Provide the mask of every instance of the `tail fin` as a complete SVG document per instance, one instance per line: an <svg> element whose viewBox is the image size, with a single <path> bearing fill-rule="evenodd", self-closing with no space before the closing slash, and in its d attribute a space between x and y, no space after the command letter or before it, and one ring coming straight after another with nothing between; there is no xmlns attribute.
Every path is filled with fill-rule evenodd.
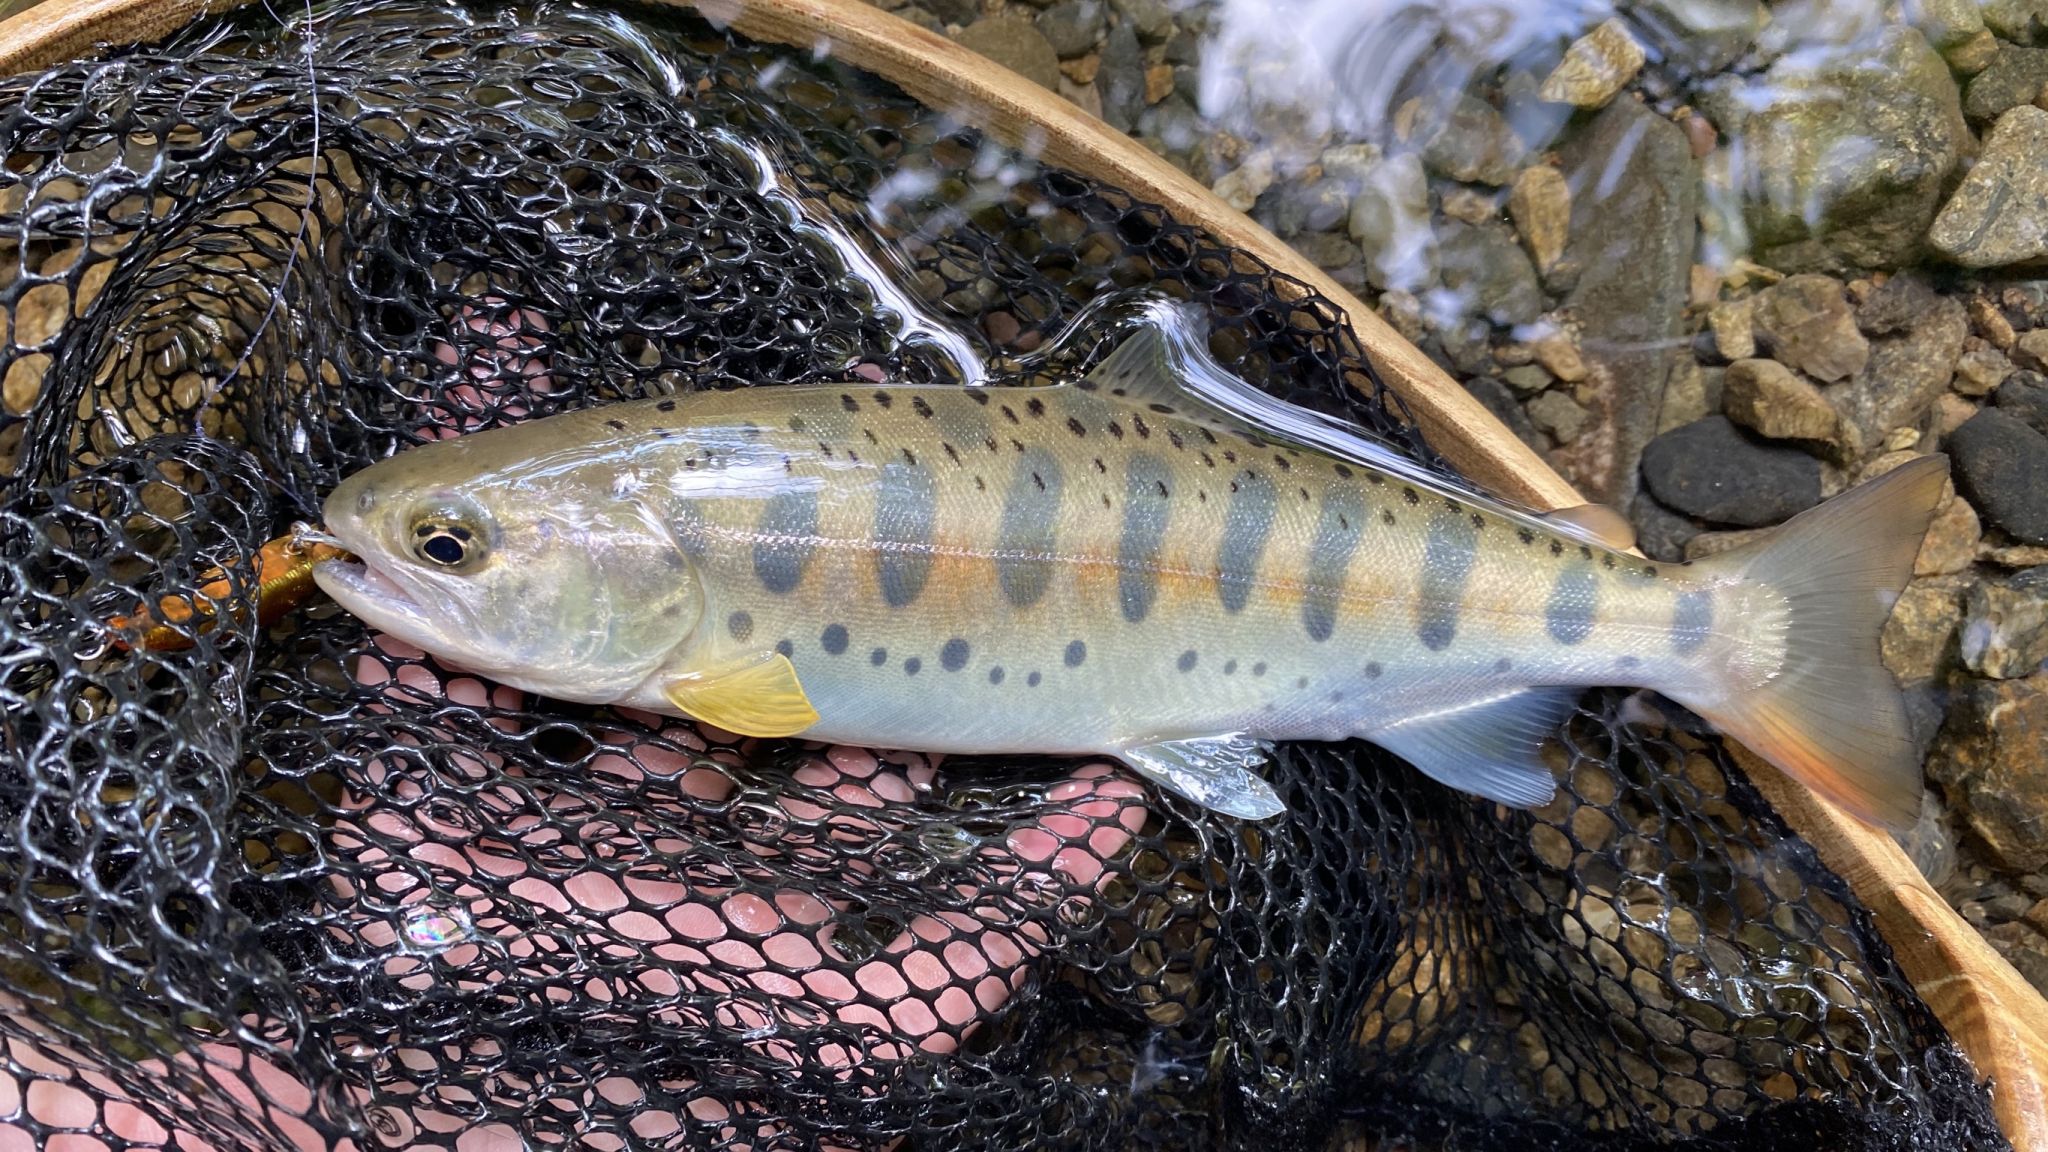
<svg viewBox="0 0 2048 1152"><path fill-rule="evenodd" d="M1851 814L1896 828L1911 826L1919 811L1923 775L1908 727L1904 697L1880 658L1879 635L1907 580L1949 474L1946 456L1929 456L1914 460L1793 518L1764 540L1699 563L1724 575L1773 586L1788 599L1790 613L1784 669L1767 686L1721 698L1699 712L1726 733Z"/></svg>

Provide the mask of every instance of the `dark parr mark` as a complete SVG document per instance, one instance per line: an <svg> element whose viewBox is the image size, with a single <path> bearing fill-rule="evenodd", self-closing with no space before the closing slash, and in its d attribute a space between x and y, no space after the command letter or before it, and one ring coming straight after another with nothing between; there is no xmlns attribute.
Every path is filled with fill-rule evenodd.
<svg viewBox="0 0 2048 1152"><path fill-rule="evenodd" d="M1598 600L1598 577L1589 566L1575 565L1560 573L1555 581L1545 609L1545 624L1550 636L1560 644L1572 646L1583 642L1591 634Z"/></svg>
<svg viewBox="0 0 2048 1152"><path fill-rule="evenodd" d="M1184 673L1191 672L1196 666L1198 662L1198 654L1196 650L1190 649L1183 652L1179 657L1176 663L1177 670Z"/></svg>
<svg viewBox="0 0 2048 1152"><path fill-rule="evenodd" d="M1307 582L1302 605L1303 625L1310 639L1316 642L1327 641L1333 632L1338 608L1342 598L1349 562L1358 545L1366 512L1363 496L1347 486L1326 489L1308 559Z"/></svg>
<svg viewBox="0 0 2048 1152"><path fill-rule="evenodd" d="M1444 511L1432 517L1426 539L1416 625L1418 639L1430 650L1442 650L1451 643L1457 628L1465 586L1476 558L1475 531L1465 517Z"/></svg>
<svg viewBox="0 0 2048 1152"><path fill-rule="evenodd" d="M1234 659L1226 661L1222 671L1226 675L1233 675L1235 672L1239 663Z"/></svg>
<svg viewBox="0 0 2048 1152"><path fill-rule="evenodd" d="M964 638L955 637L948 640L942 647L940 655L941 666L948 672L957 672L966 666L970 653L970 646Z"/></svg>
<svg viewBox="0 0 2048 1152"><path fill-rule="evenodd" d="M1265 477L1246 470L1233 484L1216 561L1219 598L1226 612L1235 613L1243 609L1249 597L1272 528L1277 502L1275 489Z"/></svg>
<svg viewBox="0 0 2048 1152"><path fill-rule="evenodd" d="M1002 510L997 539L997 563L999 583L1006 598L1017 607L1029 607L1044 595L1054 571L1058 520L1063 474L1057 460L1044 449L1031 449L1018 459Z"/></svg>
<svg viewBox="0 0 2048 1152"><path fill-rule="evenodd" d="M728 616L727 627L729 633L733 639L743 642L749 639L753 632L754 622L750 614L744 611L735 611Z"/></svg>
<svg viewBox="0 0 2048 1152"><path fill-rule="evenodd" d="M1709 637L1713 625L1714 609L1711 593L1703 591L1689 591L1679 595L1675 602L1671 642L1672 651L1679 655L1688 655L1700 648Z"/></svg>
<svg viewBox="0 0 2048 1152"><path fill-rule="evenodd" d="M1042 681L1042 674L1036 670L1027 675L1027 686L1034 688L1040 685Z"/></svg>
<svg viewBox="0 0 2048 1152"><path fill-rule="evenodd" d="M805 568L816 546L818 505L816 492L808 490L780 491L765 502L757 527L753 559L757 579L770 593L787 594L801 583Z"/></svg>
<svg viewBox="0 0 2048 1152"><path fill-rule="evenodd" d="M903 667L906 674L914 676L918 674L922 666L920 658L913 656L904 661Z"/></svg>
<svg viewBox="0 0 2048 1152"><path fill-rule="evenodd" d="M1085 661L1087 652L1086 644L1081 640L1075 639L1066 646L1063 656L1064 664L1068 667L1077 667Z"/></svg>
<svg viewBox="0 0 2048 1152"><path fill-rule="evenodd" d="M888 657L887 648L877 647L871 651L869 658L871 664L878 667L886 663Z"/></svg>
<svg viewBox="0 0 2048 1152"><path fill-rule="evenodd" d="M913 603L923 590L930 568L936 507L936 483L930 470L912 464L892 461L882 466L877 491L873 528L877 582L885 604L899 609Z"/></svg>
<svg viewBox="0 0 2048 1152"><path fill-rule="evenodd" d="M991 668L988 674L988 680L991 685L998 685L1002 684L1005 678L1005 670L1000 666L996 666Z"/></svg>
<svg viewBox="0 0 2048 1152"><path fill-rule="evenodd" d="M849 643L849 632L843 624L834 623L829 625L822 631L820 640L821 646L826 653L833 655L845 653Z"/></svg>
<svg viewBox="0 0 2048 1152"><path fill-rule="evenodd" d="M1171 505L1164 486L1169 473L1164 461L1143 454L1132 457L1127 465L1124 514L1118 554L1120 604L1124 619L1135 624L1146 618L1156 598L1158 587L1158 562L1169 519Z"/></svg>

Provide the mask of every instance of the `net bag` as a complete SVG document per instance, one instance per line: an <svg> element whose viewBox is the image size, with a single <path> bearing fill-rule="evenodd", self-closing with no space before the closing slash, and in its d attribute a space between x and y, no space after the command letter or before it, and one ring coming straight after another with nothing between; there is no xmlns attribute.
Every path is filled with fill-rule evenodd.
<svg viewBox="0 0 2048 1152"><path fill-rule="evenodd" d="M1592 692L1553 750L1560 798L1533 814L1476 803L1364 744L1285 746L1267 771L1290 814L1253 826L1197 810L1103 764L737 742L681 722L540 700L453 672L320 602L268 625L255 618L260 546L310 516L336 480L406 445L589 404L708 388L881 379L938 382L1088 359L1090 304L1138 287L1191 301L1210 317L1216 356L1258 387L1347 418L1434 463L1332 304L1146 202L1003 148L869 75L668 10L402 2L208 17L159 43L0 82L0 297L10 322L0 354L0 872L1 1108L38 1148L401 1148L1517 1148L2006 1148L1968 1063L1902 977L1868 913L1762 801L1702 724L1652 696ZM185 619L183 646L137 647L107 622L204 587L218 611Z"/></svg>

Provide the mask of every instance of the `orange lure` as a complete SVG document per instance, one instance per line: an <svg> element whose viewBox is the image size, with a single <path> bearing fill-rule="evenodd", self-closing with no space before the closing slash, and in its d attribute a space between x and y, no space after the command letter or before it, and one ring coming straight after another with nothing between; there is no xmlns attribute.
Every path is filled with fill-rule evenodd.
<svg viewBox="0 0 2048 1152"><path fill-rule="evenodd" d="M172 595L161 598L153 610L145 604L133 616L116 616L107 623L120 636L111 642L116 650L173 651L191 648L193 636L211 629L218 607L233 597L233 584L222 569L215 568L206 573L195 596ZM312 573L317 562L348 556L346 552L305 533L297 532L265 543L256 554L256 621L266 626L304 602L315 589Z"/></svg>

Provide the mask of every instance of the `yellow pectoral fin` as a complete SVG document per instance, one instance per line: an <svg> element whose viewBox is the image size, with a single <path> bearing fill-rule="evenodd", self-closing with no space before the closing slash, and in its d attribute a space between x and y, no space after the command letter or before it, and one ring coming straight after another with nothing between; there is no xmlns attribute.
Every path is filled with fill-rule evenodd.
<svg viewBox="0 0 2048 1152"><path fill-rule="evenodd" d="M740 735L769 738L798 735L821 718L804 692L790 659L777 653L745 666L714 674L681 677L664 690L669 701L688 715Z"/></svg>

